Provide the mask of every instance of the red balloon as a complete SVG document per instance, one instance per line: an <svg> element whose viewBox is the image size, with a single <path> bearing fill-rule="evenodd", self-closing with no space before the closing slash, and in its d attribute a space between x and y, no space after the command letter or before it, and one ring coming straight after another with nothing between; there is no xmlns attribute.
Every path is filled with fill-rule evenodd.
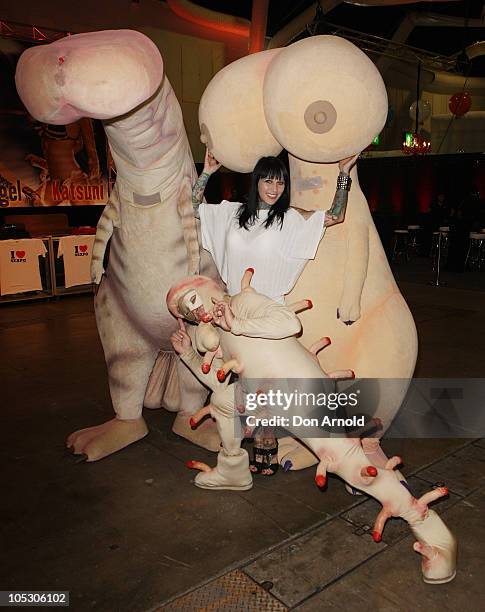
<svg viewBox="0 0 485 612"><path fill-rule="evenodd" d="M457 116L463 116L470 110L472 102L471 95L467 92L462 92L452 95L449 101L449 108L452 113Z"/></svg>

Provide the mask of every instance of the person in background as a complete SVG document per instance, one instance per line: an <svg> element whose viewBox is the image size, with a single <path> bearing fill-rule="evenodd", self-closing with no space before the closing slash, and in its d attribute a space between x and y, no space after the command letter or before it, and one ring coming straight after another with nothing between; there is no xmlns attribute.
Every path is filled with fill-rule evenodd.
<svg viewBox="0 0 485 612"><path fill-rule="evenodd" d="M431 204L430 210L431 216L431 221L432 231L438 231L439 227L447 225L449 221L450 209L449 205L443 192L439 192L435 200Z"/></svg>

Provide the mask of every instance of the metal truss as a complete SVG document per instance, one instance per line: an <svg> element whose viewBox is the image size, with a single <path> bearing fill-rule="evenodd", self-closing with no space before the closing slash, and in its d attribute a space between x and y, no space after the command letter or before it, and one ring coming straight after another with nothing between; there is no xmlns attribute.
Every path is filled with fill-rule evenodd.
<svg viewBox="0 0 485 612"><path fill-rule="evenodd" d="M450 72L461 72L462 67L457 60L456 56L449 57L407 45L331 23L325 20L318 19L307 26L308 34L315 35L321 33L336 35L350 40L366 53L408 62L415 65L420 62L423 67L435 70ZM26 42L41 44L51 42L72 34L71 32L61 31L45 27L22 24L0 20L0 36L17 39Z"/></svg>
<svg viewBox="0 0 485 612"><path fill-rule="evenodd" d="M405 44L399 43L377 36L365 33L345 27L330 23L325 20L322 22L313 22L307 26L307 30L311 35L322 34L330 34L342 37L351 41L363 51L369 54L374 54L380 57L384 56L396 60L405 61L414 65L421 63L422 67L434 70L457 73L461 72L462 68L457 60L456 56L447 56L421 49Z"/></svg>
<svg viewBox="0 0 485 612"><path fill-rule="evenodd" d="M71 32L61 31L43 27L16 23L3 20L0 20L0 36L8 38L12 38L26 42L40 44L52 42L71 35Z"/></svg>

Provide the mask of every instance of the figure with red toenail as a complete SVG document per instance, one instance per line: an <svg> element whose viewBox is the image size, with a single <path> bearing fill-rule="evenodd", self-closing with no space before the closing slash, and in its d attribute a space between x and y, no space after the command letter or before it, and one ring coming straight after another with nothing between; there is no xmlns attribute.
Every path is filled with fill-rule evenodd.
<svg viewBox="0 0 485 612"><path fill-rule="evenodd" d="M281 356L285 364L283 369L288 376L295 365L295 374L312 375L316 378L353 378L352 370L339 370L328 374L322 371L316 356L319 351L330 344L329 338L323 338L315 343L307 350L293 337L300 332L301 324L295 313L311 306L308 299L285 307L258 293L249 285L255 271L250 268L243 275L240 292L234 297L227 296L216 282L205 277L195 276L182 280L171 288L167 296L168 309L178 320L178 329L171 337L172 346L183 362L205 386L212 390L210 404L202 408L193 415L190 423L195 429L203 418L209 415L215 420L223 444L214 469L201 462L189 462L188 466L201 471L195 478L195 484L201 488L246 490L253 486L247 450L240 448L242 437L239 415L241 405L236 411L235 384L229 384L229 375L232 371L244 377L247 370L245 363L254 360L253 351L259 352L264 356L271 347L270 361L275 360L278 347L273 341L283 342L280 346ZM267 461L267 454L258 450L263 460ZM231 348L231 341L236 338L236 348ZM186 325L182 319L195 325Z"/></svg>
<svg viewBox="0 0 485 612"><path fill-rule="evenodd" d="M359 155L342 160L339 164L339 174L335 196L331 208L327 211L306 211L290 204L290 179L285 164L277 157L263 157L257 163L252 173L250 192L246 203L224 201L218 206L202 202L205 187L209 178L221 165L214 157L210 151L206 150L204 169L194 186L192 196L194 210L201 223L202 246L211 253L220 275L226 284L229 295L238 294L241 276L248 267L256 270L251 284L258 292L283 305L285 297L295 285L308 260L313 259L326 228L344 221L349 189L351 184L349 173ZM254 457L251 466L252 472L272 476L278 468L277 440L269 427L256 432Z"/></svg>
<svg viewBox="0 0 485 612"><path fill-rule="evenodd" d="M225 386L230 371L238 372L242 385L251 380L298 380L298 391L303 392L317 379L353 377L351 369L327 373L321 369L314 353L330 344L325 337L308 350L295 338L302 328L296 312L308 306L308 301L290 306L280 304L257 292L250 286L253 270L249 269L243 275L240 292L229 298L215 281L201 276L187 277L172 287L167 296L167 306L172 314L198 324L191 332L181 322L172 343L184 363L213 391L210 405L194 414L194 427L205 414L211 414L216 420L223 445L214 468L191 461L189 467L200 470L195 479L196 485L208 489L248 489L253 485L247 452L239 446L241 435L236 428L237 423L234 393L230 384ZM449 493L445 487L439 487L415 498L401 473L396 469L402 460L396 456L379 465L370 460L359 437L331 437L302 438L302 442L308 446L318 459L315 481L318 487L325 488L328 473L335 473L352 488L363 491L379 500L382 506L370 535L376 544L382 541L385 522L392 517L400 517L408 523L416 539L413 549L422 555L422 569L425 582L436 584L452 581L455 573L456 542L453 535L429 504ZM225 375L217 375L215 367L205 374L201 366L203 358L192 346L197 345L203 353L206 342L214 352L214 359L223 359L217 370ZM213 334L218 336L219 343L216 348Z"/></svg>

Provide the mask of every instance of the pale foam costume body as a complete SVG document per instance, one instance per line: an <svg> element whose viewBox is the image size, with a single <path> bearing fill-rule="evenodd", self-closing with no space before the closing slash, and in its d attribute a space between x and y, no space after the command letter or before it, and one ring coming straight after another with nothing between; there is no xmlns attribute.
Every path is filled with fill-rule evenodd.
<svg viewBox="0 0 485 612"><path fill-rule="evenodd" d="M179 105L163 70L163 63L158 50L151 41L140 33L129 31L110 31L76 35L45 46L31 48L22 55L17 68L16 83L22 100L33 116L44 122L65 124L84 116L102 119L117 169L117 181L99 223L93 253L93 281L100 283L103 272L103 259L107 242L111 238L109 267L95 300L96 318L108 368L110 391L117 418L102 425L77 432L69 438L67 444L93 461L105 456L144 436L148 432L142 416L143 403L160 407L160 397L145 398L149 378L158 354L162 350L157 373L163 375L158 388L165 389L164 406L174 410L196 408L208 393L183 366L177 366L168 340L176 324L165 307L163 297L171 284L183 275L204 269L215 276L215 270L208 254L199 254L196 225L191 204L191 191L196 175ZM217 436L211 433L209 447L218 448ZM181 429L191 432L188 424Z"/></svg>
<svg viewBox="0 0 485 612"><path fill-rule="evenodd" d="M283 147L288 151L292 184L291 205L311 210L327 210L332 203L338 172L337 161L362 151L383 128L388 110L387 95L381 76L369 58L350 42L334 36L314 36L280 49L273 49L243 58L226 67L214 76L205 91L199 109L201 138L224 166L242 172L250 172L261 155L277 155ZM358 377L402 379L402 384L381 385L376 381L378 402L376 416L381 418L385 430L390 425L402 402L415 366L417 354L417 335L413 318L395 283L354 167L345 221L327 230L314 260L309 262L287 300L291 302L311 296L315 307L302 315L303 331L302 342L308 346L319 337L322 329L332 337L332 346L320 354L320 362L326 371L352 367ZM290 455L295 468L310 465L314 459L303 449L297 449L292 440L280 442L280 459ZM385 459L375 439L365 442L370 457L384 465ZM342 321L355 321L349 327ZM234 116L239 118L234 128Z"/></svg>
<svg viewBox="0 0 485 612"><path fill-rule="evenodd" d="M422 555L422 569L425 582L438 584L453 580L456 572L456 539L435 511L427 507L429 503L448 493L446 488L435 489L418 499L413 496L400 472L395 469L401 461L397 456L387 461L385 466L376 465L363 450L360 438L327 437L302 439L319 459L316 480L321 486L325 483L327 472L335 473L353 488L362 490L379 500L383 507L376 519L373 534L375 542L380 541L386 520L392 517L399 517L407 521L417 540L413 548ZM302 327L293 310L255 292L247 285L247 277L243 281L241 292L229 300L234 316L231 332L217 328L224 360L238 373L240 379L266 379L273 380L326 378L316 359L295 337ZM235 469L233 479L223 450L215 469L201 474L206 488L237 488L238 479L249 478L239 463ZM208 305L212 299L223 300L223 290L208 278L205 289L197 276L197 285L193 279L183 279L171 291L167 299L171 311L178 316L176 295L178 289L182 294L190 286L194 287ZM193 355L186 360L195 370L201 359ZM223 434L223 444L231 444L231 430ZM226 395L223 413L230 413L230 399ZM206 329L201 328L199 344L203 344ZM231 481L231 486L224 486L225 481Z"/></svg>

